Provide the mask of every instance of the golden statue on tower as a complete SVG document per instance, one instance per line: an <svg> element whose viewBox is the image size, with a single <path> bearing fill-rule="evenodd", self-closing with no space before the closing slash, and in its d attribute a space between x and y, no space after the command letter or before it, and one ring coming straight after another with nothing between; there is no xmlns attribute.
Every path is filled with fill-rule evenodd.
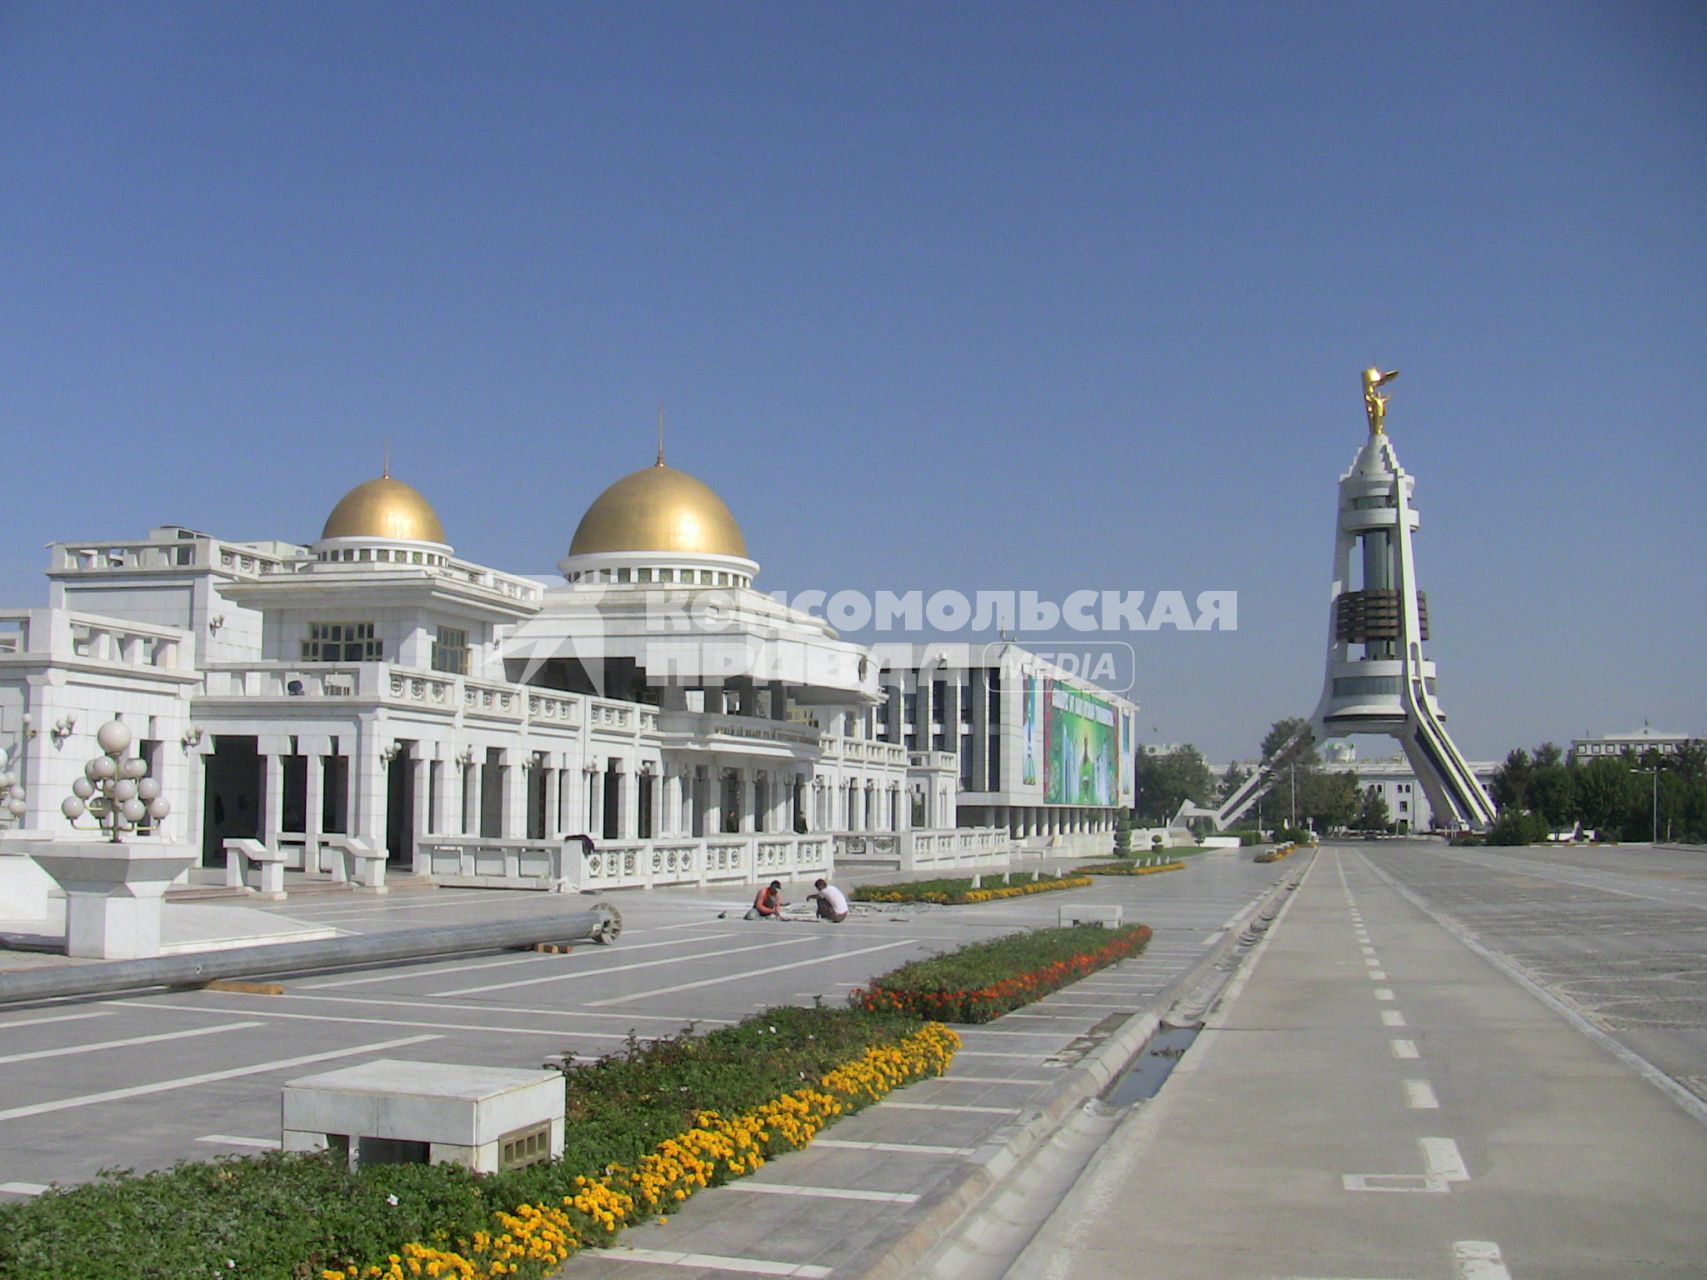
<svg viewBox="0 0 1707 1280"><path fill-rule="evenodd" d="M1398 369L1383 373L1377 368L1367 368L1362 374L1366 410L1372 435L1384 434L1385 407L1389 397L1376 394L1376 389L1398 376Z"/></svg>

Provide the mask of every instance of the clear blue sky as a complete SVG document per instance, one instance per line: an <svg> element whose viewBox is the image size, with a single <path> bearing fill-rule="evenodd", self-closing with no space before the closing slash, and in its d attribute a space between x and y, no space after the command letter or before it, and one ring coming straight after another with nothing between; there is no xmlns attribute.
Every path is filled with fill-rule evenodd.
<svg viewBox="0 0 1707 1280"><path fill-rule="evenodd" d="M1248 755L1273 719L1310 710L1320 687L1335 483L1364 435L1358 370L1400 367L1388 424L1417 488L1442 700L1468 753L1641 725L1706 732L1702 363L1707 351L1707 10L1664 1L1605 5L235 4L0 4L0 427L5 443L0 601L42 603L46 541L131 536L172 521L230 537L312 538L342 491L376 473L388 437L395 471L433 500L460 555L517 572L550 574L586 505L610 480L650 461L656 404L670 413L670 460L716 487L737 513L768 588L1237 589L1238 632L1137 635L1145 732Z"/></svg>

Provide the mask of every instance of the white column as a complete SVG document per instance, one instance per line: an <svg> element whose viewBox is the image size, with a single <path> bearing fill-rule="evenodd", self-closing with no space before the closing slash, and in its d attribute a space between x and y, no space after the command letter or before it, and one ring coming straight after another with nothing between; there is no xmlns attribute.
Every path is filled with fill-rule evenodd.
<svg viewBox="0 0 1707 1280"><path fill-rule="evenodd" d="M283 758L275 752L269 752L263 758L265 775L261 833L261 841L268 849L277 849L282 828L283 786Z"/></svg>
<svg viewBox="0 0 1707 1280"><path fill-rule="evenodd" d="M663 776L665 824L669 834L680 834L686 830L683 821L683 780L682 771L679 766L669 766Z"/></svg>
<svg viewBox="0 0 1707 1280"><path fill-rule="evenodd" d="M739 772L739 800L738 829L743 833L755 832L757 824L755 820L756 796L755 779L751 770L744 769Z"/></svg>
<svg viewBox="0 0 1707 1280"><path fill-rule="evenodd" d="M605 774L603 769L595 767L587 776L589 789L591 834L596 840L604 838L605 824L604 820Z"/></svg>
<svg viewBox="0 0 1707 1280"><path fill-rule="evenodd" d="M449 762L441 759L431 759L425 763L429 811L428 826L416 832L418 837L423 834L442 836L450 833L448 818L448 784L451 773Z"/></svg>
<svg viewBox="0 0 1707 1280"><path fill-rule="evenodd" d="M461 766L462 818L462 833L466 836L477 836L482 834L481 799L481 767L476 756Z"/></svg>
<svg viewBox="0 0 1707 1280"><path fill-rule="evenodd" d="M542 764L543 780L544 837L549 840L555 840L561 832L560 815L560 771L551 766L548 759Z"/></svg>
<svg viewBox="0 0 1707 1280"><path fill-rule="evenodd" d="M693 791L698 799L698 836L718 836L725 832L722 822L722 803L724 799L724 777L716 765L706 765L704 777L696 777L693 781Z"/></svg>
<svg viewBox="0 0 1707 1280"><path fill-rule="evenodd" d="M640 836L640 775L636 773L632 761L625 761L625 767L619 774L621 791L618 797L619 811L623 819L623 840L638 840Z"/></svg>
<svg viewBox="0 0 1707 1280"><path fill-rule="evenodd" d="M430 801L428 774L433 762L412 755L408 760L412 792L412 839L417 841L427 834L429 829ZM396 852L408 857L412 865L415 850L411 849ZM417 743L416 750L423 750L423 744Z"/></svg>
<svg viewBox="0 0 1707 1280"><path fill-rule="evenodd" d="M305 761L305 842L303 858L303 869L312 871L318 868L324 801L324 757L317 752L310 752Z"/></svg>
<svg viewBox="0 0 1707 1280"><path fill-rule="evenodd" d="M386 762L380 758L380 745L371 739L356 742L351 758L351 778L350 783L351 819L348 833L384 845L386 830L385 812L386 800Z"/></svg>
<svg viewBox="0 0 1707 1280"><path fill-rule="evenodd" d="M527 818L528 800L528 767L531 761L517 750L509 749L505 751L502 772L501 811L503 815L503 836L510 838L525 838L528 828Z"/></svg>

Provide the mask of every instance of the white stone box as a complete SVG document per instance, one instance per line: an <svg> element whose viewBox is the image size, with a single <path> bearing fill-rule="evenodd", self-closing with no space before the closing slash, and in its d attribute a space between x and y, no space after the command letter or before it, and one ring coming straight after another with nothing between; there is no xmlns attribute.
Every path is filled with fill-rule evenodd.
<svg viewBox="0 0 1707 1280"><path fill-rule="evenodd" d="M282 1146L285 1151L345 1150L355 1164L419 1160L460 1163L483 1173L561 1157L564 1143L565 1086L559 1072L383 1059L287 1082L282 1093Z"/></svg>

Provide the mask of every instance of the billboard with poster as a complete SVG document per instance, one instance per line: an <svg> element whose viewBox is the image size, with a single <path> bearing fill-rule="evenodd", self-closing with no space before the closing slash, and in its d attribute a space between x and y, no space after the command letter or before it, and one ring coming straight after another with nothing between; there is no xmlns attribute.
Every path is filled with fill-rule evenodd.
<svg viewBox="0 0 1707 1280"><path fill-rule="evenodd" d="M1120 728L1114 707L1108 702L1058 681L1045 679L1041 690L1045 803L1096 806L1116 805L1116 791L1122 784Z"/></svg>

